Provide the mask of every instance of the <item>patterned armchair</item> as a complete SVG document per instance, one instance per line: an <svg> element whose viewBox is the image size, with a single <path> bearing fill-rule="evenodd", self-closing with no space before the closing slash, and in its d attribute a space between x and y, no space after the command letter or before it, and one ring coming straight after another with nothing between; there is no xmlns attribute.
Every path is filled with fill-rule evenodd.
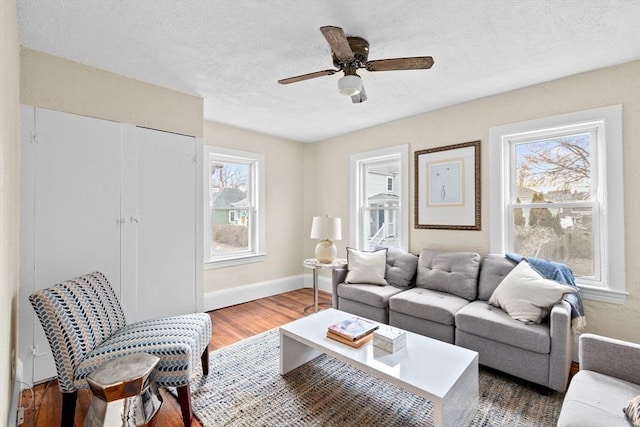
<svg viewBox="0 0 640 427"><path fill-rule="evenodd" d="M55 362L59 386L63 394L62 426L73 426L78 388L88 388L86 377L108 360L133 353L144 352L157 356L160 360L152 376L158 385L176 387L185 426L189 426L192 418L190 388L189 383L200 358L204 375L208 375L208 346L211 334L211 321L208 314L200 313L170 317L127 324L120 304L106 277L102 273L93 272L33 293L29 299L42 325L50 345Z"/></svg>

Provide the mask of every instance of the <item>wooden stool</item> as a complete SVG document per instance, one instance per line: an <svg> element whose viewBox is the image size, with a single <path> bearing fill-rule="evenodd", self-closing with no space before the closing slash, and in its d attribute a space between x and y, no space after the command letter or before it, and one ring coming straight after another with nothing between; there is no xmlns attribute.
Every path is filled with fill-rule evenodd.
<svg viewBox="0 0 640 427"><path fill-rule="evenodd" d="M138 353L117 358L107 362L87 377L87 381L93 394L90 406L84 422L84 427L112 426L125 427L147 425L160 408L162 400L155 384L150 378L151 373L160 360L158 357L145 353Z"/></svg>

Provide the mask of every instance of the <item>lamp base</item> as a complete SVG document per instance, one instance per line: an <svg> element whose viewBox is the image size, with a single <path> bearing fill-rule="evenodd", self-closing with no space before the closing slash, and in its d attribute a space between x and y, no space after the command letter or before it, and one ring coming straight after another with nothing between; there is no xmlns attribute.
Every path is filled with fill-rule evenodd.
<svg viewBox="0 0 640 427"><path fill-rule="evenodd" d="M328 239L324 239L318 243L315 249L315 256L319 263L326 264L332 264L336 258L337 252L336 247L332 241Z"/></svg>

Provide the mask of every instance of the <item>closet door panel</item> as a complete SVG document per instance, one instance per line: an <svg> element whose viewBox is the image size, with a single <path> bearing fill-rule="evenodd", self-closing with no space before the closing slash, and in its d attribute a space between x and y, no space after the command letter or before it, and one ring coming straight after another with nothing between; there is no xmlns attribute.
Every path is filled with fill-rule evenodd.
<svg viewBox="0 0 640 427"><path fill-rule="evenodd" d="M111 122L43 109L35 109L35 141L30 141L29 164L32 180L29 184L31 188L23 192L23 198L33 198L33 216L30 221L32 244L24 249L33 252L22 257L31 260L33 291L38 290L92 271L100 271L106 274L117 295L120 290L120 170L120 129L118 124ZM55 376L55 369L46 338L40 324L34 316L33 340L35 351L33 366L33 380L37 381Z"/></svg>
<svg viewBox="0 0 640 427"><path fill-rule="evenodd" d="M55 283L97 270L105 274L118 295L120 286L120 125L112 122L48 110L36 109L36 124L39 140L36 150L35 217L35 250L36 286L40 289Z"/></svg>
<svg viewBox="0 0 640 427"><path fill-rule="evenodd" d="M137 127L136 132L137 153L136 194L137 211L134 217L137 228L137 307L135 311L137 320L195 312L197 308L196 297L196 189L195 138Z"/></svg>

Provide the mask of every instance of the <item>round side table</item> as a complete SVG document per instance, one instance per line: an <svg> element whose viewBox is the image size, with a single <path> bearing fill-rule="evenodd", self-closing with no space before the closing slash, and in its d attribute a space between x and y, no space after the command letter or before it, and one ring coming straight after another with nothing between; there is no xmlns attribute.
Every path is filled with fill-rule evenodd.
<svg viewBox="0 0 640 427"><path fill-rule="evenodd" d="M303 263L304 267L309 268L313 270L313 285L314 299L313 304L305 307L303 311L305 315L319 312L319 306L331 306L331 303L318 302L318 269L325 269L331 270L343 267L347 265L347 259L336 259L333 263L329 264L319 263L317 259L306 259ZM312 312L308 311L313 308Z"/></svg>
<svg viewBox="0 0 640 427"><path fill-rule="evenodd" d="M155 383L151 380L150 375L160 359L155 356L145 353L136 353L114 359L107 362L86 378L93 395L83 427L111 426L118 427L147 425L160 408L162 400Z"/></svg>

